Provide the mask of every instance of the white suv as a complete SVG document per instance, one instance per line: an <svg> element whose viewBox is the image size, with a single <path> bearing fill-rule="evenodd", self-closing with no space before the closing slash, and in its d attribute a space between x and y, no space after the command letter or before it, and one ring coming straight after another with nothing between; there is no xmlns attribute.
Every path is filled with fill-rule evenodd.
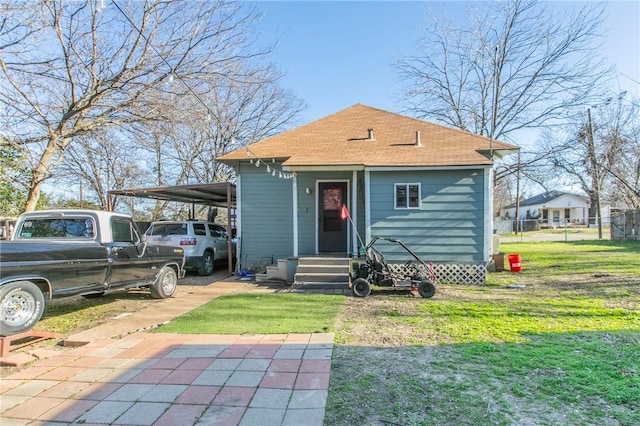
<svg viewBox="0 0 640 426"><path fill-rule="evenodd" d="M148 242L155 244L174 246L178 246L184 249L185 257L185 269L196 269L199 275L211 275L214 270L214 265L216 261L228 259L228 231L223 227L214 223L199 221L189 220L187 221L163 221L153 222L145 232L145 237ZM235 241L232 240L233 254L235 258Z"/></svg>

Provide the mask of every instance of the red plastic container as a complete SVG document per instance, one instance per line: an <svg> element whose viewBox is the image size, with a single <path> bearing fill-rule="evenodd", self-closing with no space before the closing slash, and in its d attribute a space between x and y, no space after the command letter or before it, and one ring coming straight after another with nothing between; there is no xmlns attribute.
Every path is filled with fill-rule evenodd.
<svg viewBox="0 0 640 426"><path fill-rule="evenodd" d="M510 266L510 270L513 272L522 272L521 257L519 254L510 254L509 256L508 254L508 259Z"/></svg>

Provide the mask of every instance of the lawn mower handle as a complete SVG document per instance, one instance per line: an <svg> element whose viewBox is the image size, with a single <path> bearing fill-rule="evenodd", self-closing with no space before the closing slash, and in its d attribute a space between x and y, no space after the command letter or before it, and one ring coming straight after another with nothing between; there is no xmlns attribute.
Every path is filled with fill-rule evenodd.
<svg viewBox="0 0 640 426"><path fill-rule="evenodd" d="M401 245L406 251L412 255L415 260L426 266L428 265L422 260L408 247L400 240L393 238L374 236L367 246L365 251L365 255L374 244L377 240L383 240Z"/></svg>

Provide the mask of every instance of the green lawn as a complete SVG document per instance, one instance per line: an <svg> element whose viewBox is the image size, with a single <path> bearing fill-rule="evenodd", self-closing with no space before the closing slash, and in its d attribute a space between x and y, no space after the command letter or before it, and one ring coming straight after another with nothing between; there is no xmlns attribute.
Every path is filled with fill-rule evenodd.
<svg viewBox="0 0 640 426"><path fill-rule="evenodd" d="M248 293L223 296L215 299L204 305L177 318L169 323L155 329L156 332L211 334L270 334L332 332L337 314L345 299L344 296L334 296L320 295Z"/></svg>
<svg viewBox="0 0 640 426"><path fill-rule="evenodd" d="M444 424L629 425L640 424L640 242L580 241L574 242L502 243L501 252L521 254L523 269L522 273L502 272L490 274L487 286L440 285L435 298L427 300L389 295L378 295L373 308L362 312L362 306L352 306L353 299L348 299L345 307L347 319L337 331L327 413L324 424L375 424L440 425ZM364 332L369 327L388 337L377 340L377 348L369 349L372 337Z"/></svg>
<svg viewBox="0 0 640 426"><path fill-rule="evenodd" d="M583 240L571 242L544 242L504 243L500 244L500 251L507 253L517 253L522 255L523 271L527 277L531 274L549 276L555 276L569 273L580 275L590 274L621 273L640 274L640 242L632 242L604 240ZM499 284L504 282L504 277L499 274L489 275L489 283ZM508 262L505 254L505 265L508 269Z"/></svg>

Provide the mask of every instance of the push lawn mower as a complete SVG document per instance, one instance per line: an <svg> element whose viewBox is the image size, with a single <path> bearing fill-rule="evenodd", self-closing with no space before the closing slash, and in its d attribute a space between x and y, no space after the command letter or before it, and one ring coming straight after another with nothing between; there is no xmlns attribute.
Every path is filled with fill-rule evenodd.
<svg viewBox="0 0 640 426"><path fill-rule="evenodd" d="M351 290L354 296L365 297L370 294L372 285L380 286L410 288L417 291L424 298L432 298L436 292L435 279L432 263L427 264L422 260L400 240L375 236L364 250L364 258L355 258L351 260L350 275ZM379 240L397 244L406 250L414 258L407 262L401 270L396 272L392 271L381 252L372 246Z"/></svg>

